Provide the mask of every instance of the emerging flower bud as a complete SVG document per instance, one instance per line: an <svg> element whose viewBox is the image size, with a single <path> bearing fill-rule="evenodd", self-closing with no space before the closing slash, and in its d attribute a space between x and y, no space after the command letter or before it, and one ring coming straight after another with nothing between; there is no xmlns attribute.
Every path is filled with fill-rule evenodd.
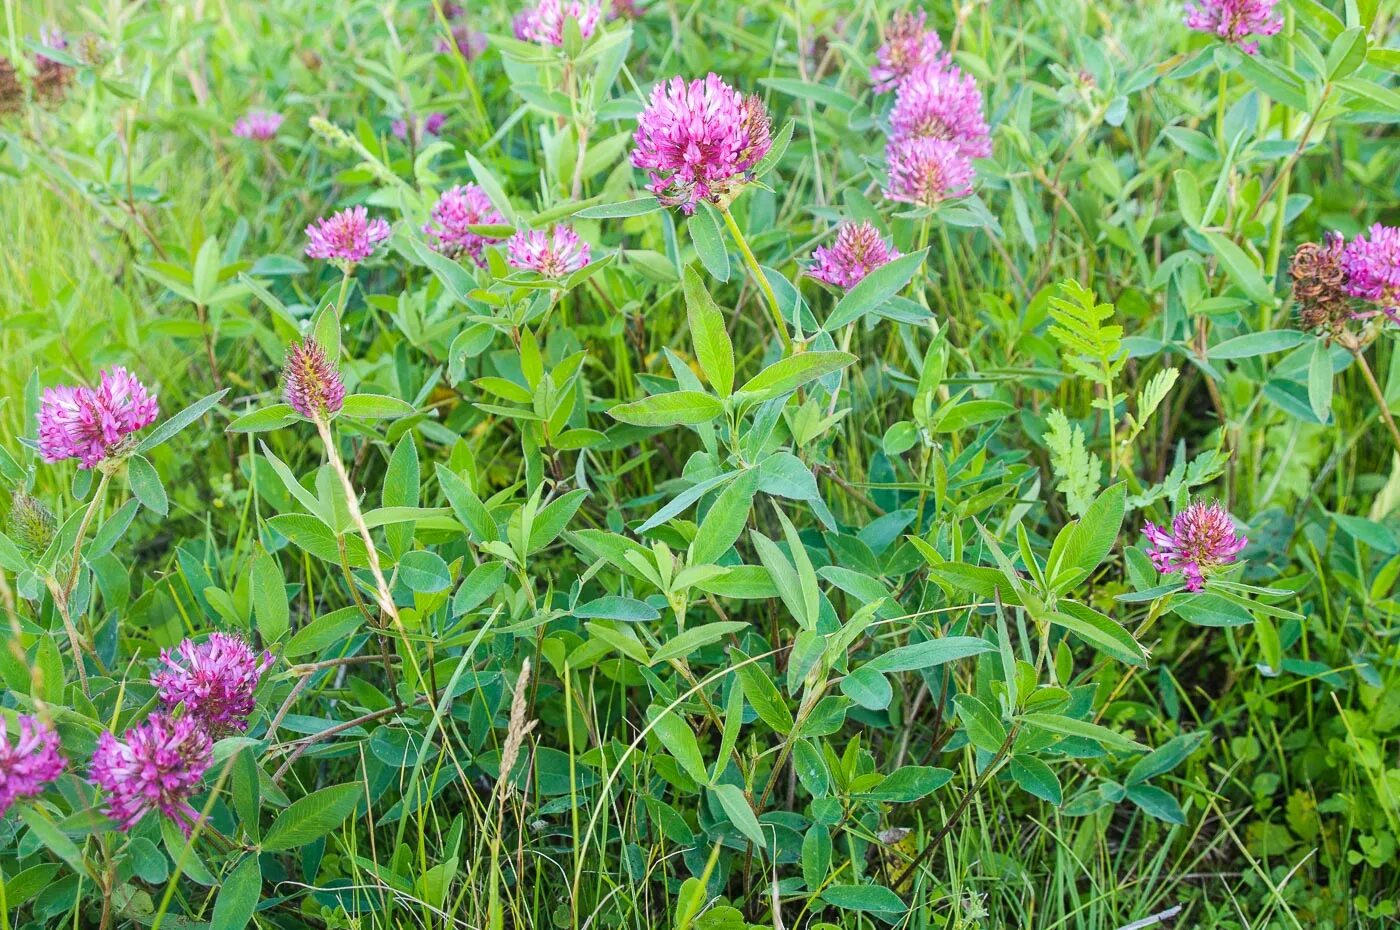
<svg viewBox="0 0 1400 930"><path fill-rule="evenodd" d="M806 272L812 277L836 287L848 289L856 285L872 271L899 257L899 251L887 245L878 231L869 221L858 223L847 223L842 225L833 244L815 249L812 256L813 263Z"/></svg>
<svg viewBox="0 0 1400 930"><path fill-rule="evenodd" d="M307 337L303 342L292 344L289 348L284 369L284 400L304 417L314 420L339 411L344 403L345 387L338 370L313 337Z"/></svg>
<svg viewBox="0 0 1400 930"><path fill-rule="evenodd" d="M573 229L565 225L560 225L547 232L543 230L523 230L516 233L507 243L507 257L510 265L517 268L535 271L547 277L561 278L586 266L590 259L590 245L582 241Z"/></svg>
<svg viewBox="0 0 1400 930"><path fill-rule="evenodd" d="M7 521L9 530L15 541L32 552L41 552L46 549L53 538L56 528L56 520L51 511L40 501L22 489L17 489L11 496L11 506Z"/></svg>

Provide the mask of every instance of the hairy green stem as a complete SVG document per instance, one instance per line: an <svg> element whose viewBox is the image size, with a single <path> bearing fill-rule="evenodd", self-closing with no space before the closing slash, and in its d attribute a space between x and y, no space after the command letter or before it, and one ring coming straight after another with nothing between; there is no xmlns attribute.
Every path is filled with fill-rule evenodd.
<svg viewBox="0 0 1400 930"><path fill-rule="evenodd" d="M785 356L792 354L792 341L776 296L732 214L727 204L721 210L725 222L751 273L764 295L774 324L783 346Z"/></svg>

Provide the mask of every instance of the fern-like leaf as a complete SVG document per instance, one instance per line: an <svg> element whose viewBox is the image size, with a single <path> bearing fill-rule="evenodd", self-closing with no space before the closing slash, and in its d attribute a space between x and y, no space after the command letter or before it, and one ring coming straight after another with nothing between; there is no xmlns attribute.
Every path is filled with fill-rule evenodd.
<svg viewBox="0 0 1400 930"><path fill-rule="evenodd" d="M1072 426L1063 412L1053 408L1047 416L1048 430L1044 438L1051 454L1051 464L1058 481L1056 488L1065 495L1067 509L1075 516L1082 516L1098 494L1102 470L1101 459L1087 450L1083 429L1076 425Z"/></svg>

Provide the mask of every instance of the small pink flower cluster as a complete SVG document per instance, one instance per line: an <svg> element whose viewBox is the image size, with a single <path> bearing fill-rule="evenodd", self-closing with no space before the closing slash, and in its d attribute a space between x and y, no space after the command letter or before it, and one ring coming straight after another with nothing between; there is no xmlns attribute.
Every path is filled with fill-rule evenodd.
<svg viewBox="0 0 1400 930"><path fill-rule="evenodd" d="M712 72L704 78L687 82L678 76L655 86L635 132L632 165L649 171L649 189L667 206L678 206L689 216L702 198L716 202L731 192L771 149L771 120L760 98L742 95Z"/></svg>
<svg viewBox="0 0 1400 930"><path fill-rule="evenodd" d="M1187 0L1185 24L1192 30L1214 34L1227 43L1237 45L1243 53L1254 55L1260 46L1251 36L1268 37L1280 32L1284 22L1275 9L1278 0Z"/></svg>
<svg viewBox="0 0 1400 930"><path fill-rule="evenodd" d="M1194 592L1202 590L1206 574L1236 561L1237 555L1247 544L1247 538L1236 533L1230 514L1221 504L1196 501L1190 504L1174 517L1170 531L1148 522L1142 531L1149 543L1148 554L1155 567L1164 574L1180 573L1184 577L1186 590Z"/></svg>
<svg viewBox="0 0 1400 930"><path fill-rule="evenodd" d="M534 271L547 277L562 278L589 264L591 252L589 244L582 241L574 230L564 225L559 225L550 230L520 230L507 242L507 260L512 267Z"/></svg>
<svg viewBox="0 0 1400 930"><path fill-rule="evenodd" d="M59 736L49 725L31 715L17 715L17 741L12 745L9 740L6 717L0 715L0 818L4 815L16 800L37 797L46 785L59 777L67 766L66 760L59 751Z"/></svg>
<svg viewBox="0 0 1400 930"><path fill-rule="evenodd" d="M906 77L919 70L929 67L942 68L948 64L948 56L943 51L941 40L935 31L926 28L926 12L919 11L915 13L902 12L895 15L886 33L886 42L877 50L877 65L871 69L871 80L875 91L881 94L895 89Z"/></svg>
<svg viewBox="0 0 1400 930"><path fill-rule="evenodd" d="M1400 228L1377 224L1373 225L1367 234L1360 235L1347 243L1341 255L1341 263L1346 275L1345 293L1349 296L1364 300L1376 305L1377 310L1356 314L1360 317L1373 316L1377 311L1382 312L1396 322L1400 322Z"/></svg>
<svg viewBox="0 0 1400 930"><path fill-rule="evenodd" d="M472 61L484 52L488 44L487 36L482 32L473 28L466 21L466 10L456 3L443 3L442 8L443 15L451 25L451 41L441 36L436 43L436 50L440 53L455 52L468 61Z"/></svg>
<svg viewBox="0 0 1400 930"><path fill-rule="evenodd" d="M309 243L304 251L308 257L330 261L346 268L364 261L370 257L378 244L389 238L391 231L389 224L381 218L370 220L365 206L357 206L337 212L328 218L321 218L305 228Z"/></svg>
<svg viewBox="0 0 1400 930"><path fill-rule="evenodd" d="M872 271L900 256L900 252L887 244L876 227L867 220L858 224L850 222L841 225L834 244L817 248L813 253L813 264L806 270L810 276L838 288L848 289L856 285Z"/></svg>
<svg viewBox="0 0 1400 930"><path fill-rule="evenodd" d="M576 21L583 39L588 40L596 31L602 12L600 0L538 0L536 5L516 16L513 23L513 31L517 39L542 43L562 47L564 43L564 28L566 20L571 19Z"/></svg>
<svg viewBox="0 0 1400 930"><path fill-rule="evenodd" d="M426 137L439 135L446 120L446 113L434 112L421 117L410 113L392 122L391 131L394 137L407 142L411 137L414 145L421 144Z"/></svg>
<svg viewBox="0 0 1400 930"><path fill-rule="evenodd" d="M270 141L275 137L285 118L279 113L257 109L249 111L235 122L232 128L233 136L258 141Z"/></svg>
<svg viewBox="0 0 1400 930"><path fill-rule="evenodd" d="M484 268L483 248L492 240L471 230L472 226L501 225L506 222L505 218L493 204L483 188L474 183L452 187L443 192L432 209L429 222L422 227L432 249L450 258L458 258L465 255Z"/></svg>
<svg viewBox="0 0 1400 930"><path fill-rule="evenodd" d="M253 695L262 676L272 665L273 655L269 652L256 653L239 637L215 631L204 644L185 639L176 649L179 661L167 650L161 650L161 661L166 667L151 677L167 710L183 706L186 717L194 719L208 732L216 736L246 730L248 717L254 709Z"/></svg>
<svg viewBox="0 0 1400 930"><path fill-rule="evenodd" d="M44 390L38 415L38 436L40 452L46 461L55 462L69 458L78 458L81 468L88 470L118 451L127 436L153 422L159 413L157 399L121 365L101 371L98 387L58 386Z"/></svg>

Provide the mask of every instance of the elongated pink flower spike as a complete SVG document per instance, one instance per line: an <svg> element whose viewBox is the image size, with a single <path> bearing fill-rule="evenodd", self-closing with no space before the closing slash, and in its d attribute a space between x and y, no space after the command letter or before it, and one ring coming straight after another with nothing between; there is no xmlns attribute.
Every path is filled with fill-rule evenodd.
<svg viewBox="0 0 1400 930"><path fill-rule="evenodd" d="M1142 531L1149 543L1148 554L1155 567L1164 574L1181 574L1185 580L1186 590L1195 592L1203 589L1205 576L1213 571L1236 561L1238 554L1247 544L1247 538L1237 533L1229 513L1220 504L1197 501L1189 505L1174 517L1170 531L1148 522Z"/></svg>
<svg viewBox="0 0 1400 930"><path fill-rule="evenodd" d="M345 387L338 369L315 339L309 336L300 343L293 343L288 350L283 373L284 388L283 394L285 402L304 417L314 420L339 411L343 406Z"/></svg>

